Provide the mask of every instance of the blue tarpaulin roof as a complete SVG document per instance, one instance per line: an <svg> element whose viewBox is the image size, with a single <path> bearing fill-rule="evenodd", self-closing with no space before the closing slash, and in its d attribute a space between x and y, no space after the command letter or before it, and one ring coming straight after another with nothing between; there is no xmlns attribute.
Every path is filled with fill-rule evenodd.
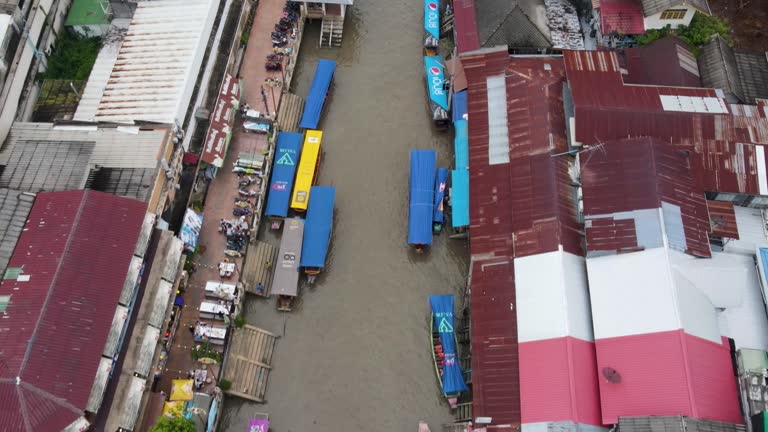
<svg viewBox="0 0 768 432"><path fill-rule="evenodd" d="M442 346L442 350L444 355L443 361L442 390L445 395L453 395L468 390L464 380L463 374L457 358L456 353L454 330L454 295L430 295L429 299L432 310L434 327L438 330Z"/></svg>
<svg viewBox="0 0 768 432"><path fill-rule="evenodd" d="M434 185L436 161L436 152L432 150L412 150L410 156L410 195L408 244L432 245L432 225Z"/></svg>
<svg viewBox="0 0 768 432"><path fill-rule="evenodd" d="M455 169L469 169L468 142L468 127L467 120L459 120L454 123L455 135L454 143L455 157Z"/></svg>
<svg viewBox="0 0 768 432"><path fill-rule="evenodd" d="M451 188L452 193L451 198L452 211L451 216L452 228L469 226L469 170L453 170L451 174L452 185Z"/></svg>
<svg viewBox="0 0 768 432"><path fill-rule="evenodd" d="M291 193L301 150L303 135L299 133L289 132L279 132L271 177L271 181L264 215L268 216L285 218L287 215L291 197Z"/></svg>
<svg viewBox="0 0 768 432"><path fill-rule="evenodd" d="M308 206L306 217L300 267L311 267L324 268L332 228L334 207L335 194L336 188L328 186L313 186L310 191L311 199Z"/></svg>
<svg viewBox="0 0 768 432"><path fill-rule="evenodd" d="M467 120L463 117L468 113L467 90L462 90L464 91L457 92L453 94L452 110L453 120L455 122L458 120Z"/></svg>
<svg viewBox="0 0 768 432"><path fill-rule="evenodd" d="M444 223L445 220L444 215L444 201L447 184L448 174L448 168L438 168L436 172L435 185L434 205L433 218L433 222L440 223Z"/></svg>
<svg viewBox="0 0 768 432"><path fill-rule="evenodd" d="M304 111L299 126L300 128L309 129L317 129L323 107L330 84L335 70L336 62L332 60L320 59L316 69L312 84L305 104Z"/></svg>

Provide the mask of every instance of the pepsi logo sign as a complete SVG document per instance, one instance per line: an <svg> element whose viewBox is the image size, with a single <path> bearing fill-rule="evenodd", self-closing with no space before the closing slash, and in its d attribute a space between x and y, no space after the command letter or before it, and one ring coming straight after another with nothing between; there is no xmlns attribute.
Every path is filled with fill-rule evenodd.
<svg viewBox="0 0 768 432"><path fill-rule="evenodd" d="M435 66L431 67L430 68L430 73L433 75L439 75L441 71L440 70L438 67L433 67Z"/></svg>
<svg viewBox="0 0 768 432"><path fill-rule="evenodd" d="M431 3L428 3L428 8L433 11L436 11L438 8L437 4L433 2L429 2Z"/></svg>

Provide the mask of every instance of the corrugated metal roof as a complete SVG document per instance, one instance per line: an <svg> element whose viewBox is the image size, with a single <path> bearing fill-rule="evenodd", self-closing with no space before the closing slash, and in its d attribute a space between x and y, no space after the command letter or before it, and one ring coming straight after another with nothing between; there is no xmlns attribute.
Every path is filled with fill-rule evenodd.
<svg viewBox="0 0 768 432"><path fill-rule="evenodd" d="M710 42L701 47L698 58L698 62L702 84L706 87L720 89L731 94L731 98L730 102L736 102L745 100L743 91L740 80L735 56L732 48L717 34Z"/></svg>
<svg viewBox="0 0 768 432"><path fill-rule="evenodd" d="M119 52L128 27L125 20L114 20L112 26L104 39L104 43L98 54L90 73L87 83L72 120L79 121L86 121L90 122L95 121L96 112L118 57Z"/></svg>
<svg viewBox="0 0 768 432"><path fill-rule="evenodd" d="M746 103L753 104L757 103L756 99L768 99L768 56L764 53L744 53L736 52L735 56L740 82Z"/></svg>
<svg viewBox="0 0 768 432"><path fill-rule="evenodd" d="M599 385L602 399L603 424L616 424L621 416L647 416L682 415L738 424L743 424L739 406L737 389L727 340L717 343L695 337L680 331L665 332L600 340L596 340ZM602 372L604 368L617 373L621 382L615 383L605 379Z"/></svg>
<svg viewBox="0 0 768 432"><path fill-rule="evenodd" d="M689 5L701 12L709 15L711 12L707 0L641 0L645 16L648 17L664 11L675 6L682 5Z"/></svg>
<svg viewBox="0 0 768 432"><path fill-rule="evenodd" d="M92 191L39 193L9 266L23 267L24 278L3 280L0 284L0 293L13 296L1 324L4 331L0 331L0 355L4 360L4 368L0 369L0 404L11 409L0 410L0 429L21 431L60 430L81 416L86 407L128 266L146 209L145 203Z"/></svg>
<svg viewBox="0 0 768 432"><path fill-rule="evenodd" d="M94 142L76 141L63 142L55 141L38 141L30 139L25 139L22 145L14 145L9 150L8 159L0 177L0 187L6 187L33 192L64 190L75 190L84 188L90 171L89 162L92 156Z"/></svg>
<svg viewBox="0 0 768 432"><path fill-rule="evenodd" d="M620 417L618 423L619 428L616 432L656 432L660 431L669 432L746 432L746 426L708 420L697 419L681 416L655 416L653 417Z"/></svg>
<svg viewBox="0 0 768 432"><path fill-rule="evenodd" d="M477 30L476 14L475 9L475 0L457 0L453 2L454 8L454 32L457 48L459 53L464 53L476 50L480 48L479 38Z"/></svg>
<svg viewBox="0 0 768 432"><path fill-rule="evenodd" d="M499 45L508 45L518 47L551 47L551 40L544 0L475 0L477 23L480 45L487 47Z"/></svg>
<svg viewBox="0 0 768 432"><path fill-rule="evenodd" d="M675 36L670 35L651 44L627 49L618 53L621 64L626 68L628 73L623 76L625 84L632 84L687 87L702 87L698 65L696 60L687 44Z"/></svg>
<svg viewBox="0 0 768 432"><path fill-rule="evenodd" d="M708 208L710 224L712 235L732 239L739 239L738 228L733 204L722 201L714 201L708 200L706 203Z"/></svg>
<svg viewBox="0 0 768 432"><path fill-rule="evenodd" d="M213 0L160 0L148 2L139 2L130 25L124 37L109 78L105 85L93 117L95 121L131 122L141 120L168 123L181 123L184 119L216 14L218 2ZM112 57L105 55L100 61L112 63ZM81 114L90 121L88 109Z"/></svg>
<svg viewBox="0 0 768 432"><path fill-rule="evenodd" d="M631 35L643 34L645 31L643 12L640 3L636 0L600 0L600 29L603 34L609 34L614 32Z"/></svg>
<svg viewBox="0 0 768 432"><path fill-rule="evenodd" d="M31 193L17 191L5 188L0 188L0 277L4 275L9 261L15 249L17 241L22 233L26 221L35 199L35 195Z"/></svg>

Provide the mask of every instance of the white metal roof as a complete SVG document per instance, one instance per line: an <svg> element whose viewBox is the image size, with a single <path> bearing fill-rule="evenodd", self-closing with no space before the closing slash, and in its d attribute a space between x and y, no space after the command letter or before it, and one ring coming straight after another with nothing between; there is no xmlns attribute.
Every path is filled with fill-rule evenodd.
<svg viewBox="0 0 768 432"><path fill-rule="evenodd" d="M147 2L139 2L131 23L123 39L116 60L109 55L100 56L95 67L101 70L112 62L113 66L94 113L90 108L84 108L81 114L87 121L92 113L94 121L129 122L140 120L170 123L183 121L200 68L215 17L218 2L213 0L159 0ZM97 95L103 80L94 78L94 89L86 90L87 95Z"/></svg>
<svg viewBox="0 0 768 432"><path fill-rule="evenodd" d="M520 343L569 336L589 341L593 340L592 324L584 258L568 253L558 251L514 259L517 306L518 336Z"/></svg>
<svg viewBox="0 0 768 432"><path fill-rule="evenodd" d="M734 206L734 211L736 218L739 239L729 239L724 247L724 251L734 253L754 255L756 246L768 246L768 239L765 233L765 223L760 209L749 208Z"/></svg>
<svg viewBox="0 0 768 432"><path fill-rule="evenodd" d="M112 367L112 361L110 358L102 357L101 358L91 393L89 397L86 409L90 412L98 412L99 408L100 408L109 378Z"/></svg>
<svg viewBox="0 0 768 432"><path fill-rule="evenodd" d="M8 29L11 23L12 19L11 15L5 14L0 14L0 48L4 45L6 41L6 37L8 33Z"/></svg>

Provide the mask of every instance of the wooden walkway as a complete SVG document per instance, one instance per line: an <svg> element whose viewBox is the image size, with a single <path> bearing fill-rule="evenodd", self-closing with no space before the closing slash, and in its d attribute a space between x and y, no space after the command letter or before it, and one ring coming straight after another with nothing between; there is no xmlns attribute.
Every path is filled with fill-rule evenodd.
<svg viewBox="0 0 768 432"><path fill-rule="evenodd" d="M256 241L249 245L243 267L241 282L243 283L245 291L252 294L268 298L270 295L274 267L277 260L278 248L268 243L261 241ZM257 288L259 283L264 284L264 290L261 294Z"/></svg>
<svg viewBox="0 0 768 432"><path fill-rule="evenodd" d="M239 397L261 403L265 402L265 396L269 373L271 369L271 361L278 336L259 328L247 325L242 328L234 330L230 343L231 343L228 359L228 363L223 378L231 382L231 387L226 393L230 395Z"/></svg>
<svg viewBox="0 0 768 432"><path fill-rule="evenodd" d="M277 119L281 131L292 132L299 132L298 126L304 108L305 102L301 97L292 93L287 93L282 96Z"/></svg>

